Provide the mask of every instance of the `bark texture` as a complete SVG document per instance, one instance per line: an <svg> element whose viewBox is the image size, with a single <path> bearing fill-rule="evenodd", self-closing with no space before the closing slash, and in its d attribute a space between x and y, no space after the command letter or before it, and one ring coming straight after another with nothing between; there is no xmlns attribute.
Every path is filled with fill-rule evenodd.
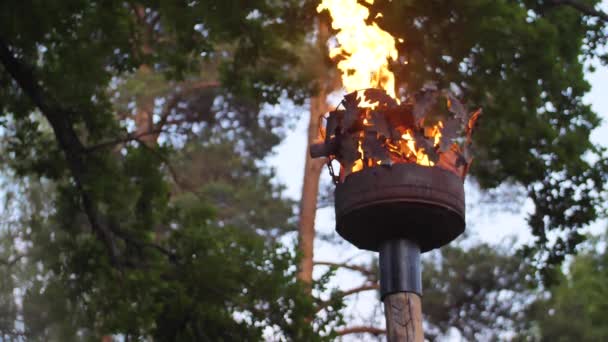
<svg viewBox="0 0 608 342"><path fill-rule="evenodd" d="M387 338L389 342L423 342L424 340L422 321L422 311L421 298L417 294L401 292L387 295L384 300L386 320L386 326Z"/></svg>
<svg viewBox="0 0 608 342"><path fill-rule="evenodd" d="M299 220L299 245L302 255L298 277L299 279L308 284L312 283L313 262L315 231L315 222L320 175L325 162L325 158L312 159L309 154L309 150L307 147L306 155L302 194L300 205ZM321 118L328 110L327 100L328 89L326 80L321 80L319 93L310 99L310 119L308 129L308 146L318 138L319 134L319 126ZM318 27L319 30L317 39L319 47L322 51L326 50L325 45L329 34L328 25L320 19Z"/></svg>
<svg viewBox="0 0 608 342"><path fill-rule="evenodd" d="M135 124L135 134L138 138L139 141L145 144L149 147L156 147L159 134L155 129L153 121L154 101L154 97L143 95L138 97L136 113L134 118ZM147 65L144 64L139 67L139 72L143 75L150 75L152 72L151 68Z"/></svg>
<svg viewBox="0 0 608 342"><path fill-rule="evenodd" d="M312 159L307 148L306 156L302 195L300 206L299 229L299 242L302 256L300 267L299 279L307 283L312 283L312 278L314 249L315 229L315 223L320 175L324 165L325 159ZM318 137L318 131L320 116L324 114L327 107L325 101L326 93L322 91L319 95L311 100L310 120L308 130L308 138L309 144Z"/></svg>

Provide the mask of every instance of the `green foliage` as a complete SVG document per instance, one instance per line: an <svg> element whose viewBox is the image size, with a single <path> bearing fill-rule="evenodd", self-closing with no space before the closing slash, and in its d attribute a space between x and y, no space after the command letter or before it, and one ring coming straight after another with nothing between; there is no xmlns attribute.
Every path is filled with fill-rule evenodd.
<svg viewBox="0 0 608 342"><path fill-rule="evenodd" d="M534 270L528 265L521 263L521 258L512 253L513 248L509 246L498 247L485 244L478 244L466 249L456 246L446 246L429 258L423 260L423 269L424 309L425 321L428 325L425 335L433 339L448 335L451 329L456 329L463 339L468 341L479 340L495 340L504 339L517 331L528 328L525 311L532 301L536 293L533 289L534 285Z"/></svg>
<svg viewBox="0 0 608 342"><path fill-rule="evenodd" d="M282 198L283 186L276 183L273 171L261 169L251 160L239 156L235 146L229 142L207 145L201 145L191 142L174 155L172 164L179 180L179 186L182 192L194 191L214 204L218 220L224 224L254 231L266 235L275 236L279 233L296 229L289 222L293 216L293 202Z"/></svg>
<svg viewBox="0 0 608 342"><path fill-rule="evenodd" d="M332 329L339 320L340 302L327 309L324 315L315 316L316 304L296 278L295 255L286 248L262 238L253 231L228 225L216 226L215 211L203 200L188 193L175 198L160 217L173 232L160 231L168 236L162 246L176 253L169 259L157 251L142 248L129 251L129 264L119 270L112 266L104 256L103 246L91 235L78 232L77 221L66 221L62 213L54 214L53 204L43 197L39 207L35 205L37 196L53 193L53 187L30 180L24 183L28 188L15 189L30 195L22 200L24 213L10 213L23 220L10 229L4 225L2 242L7 244L5 261L1 271L5 280L0 289L0 300L5 301L0 323L7 322L0 330L8 336L15 336L14 325L17 311L23 315L23 334L33 340L86 340L97 338L103 333L121 333L133 340L151 336L160 341L189 340L213 341L222 340L229 341L274 339L323 341L332 339ZM13 288L24 290L22 312L14 308ZM10 246L16 238L8 233L15 235L23 243L33 243L29 248ZM321 290L329 278L323 278L314 286ZM71 229L56 229L58 225L72 224ZM14 259L25 252L25 259ZM151 235L149 240L158 239L157 235ZM9 266L8 260L18 260ZM309 317L315 317L312 325Z"/></svg>
<svg viewBox="0 0 608 342"><path fill-rule="evenodd" d="M589 243L584 244L579 254L573 257L565 271L558 273L553 286L546 288L535 288L535 270L521 262L521 257L512 246L494 246L479 244L467 248L449 246L423 260L424 311L426 327L425 336L433 340L442 340L456 331L463 340L563 341L605 341L608 337L605 314L608 309L608 257L605 234L599 237L592 237Z"/></svg>
<svg viewBox="0 0 608 342"><path fill-rule="evenodd" d="M532 336L536 336L539 341L602 341L608 339L608 331L606 315L608 308L608 254L605 247L606 235L600 240L602 244L594 243L587 247L581 254L576 256L567 269L566 273L561 275L559 284L549 289L550 295L548 299L541 299L530 309L528 315L535 324Z"/></svg>
<svg viewBox="0 0 608 342"><path fill-rule="evenodd" d="M6 282L0 284L0 300L7 303L23 302L21 312L8 304L0 317L0 327L7 336L21 335L32 340L92 340L104 334L122 334L128 339L228 341L275 339L317 341L332 340L334 326L340 322L339 301L315 318L316 304L296 278L296 255L270 238L291 229L292 203L284 199L271 171L263 168L259 162L279 140L283 119L260 113L264 103L273 103L286 94L300 100L306 94L308 81L294 68L298 60L293 47L303 43L311 19L299 10L300 1L195 1L187 3L168 1L70 1L55 3L33 1L0 3L0 114L2 121L3 176L22 180L14 185L22 206L11 212L17 222L0 240L8 245L6 260L24 254L13 266L0 269ZM163 133L158 146L128 134L130 113L151 110L142 122L153 121L162 113ZM326 286L325 277L314 288ZM158 102L172 104L159 108ZM16 297L10 289L20 289Z"/></svg>
<svg viewBox="0 0 608 342"><path fill-rule="evenodd" d="M133 71L142 64L153 65L172 78L179 78L199 67L201 53L210 58L216 55L229 55L222 62L223 68L233 73L224 76L228 84L240 83L236 88L256 98L275 100L277 93L265 89L277 89L277 85L288 88L292 82L302 82L299 78L284 79L287 74L279 71L294 65L298 60L290 48L290 42L301 40L308 17L300 10L300 1L284 1L277 3L262 1L195 1L188 3L165 1L90 1L75 0L50 4L37 1L8 1L0 5L0 29L3 39L8 39L23 59L40 67L38 75L49 88L57 91L56 98L62 102L77 104L84 107L91 106L91 97L95 96L102 105L104 101L105 86L114 74ZM155 25L149 30L135 14L139 5L154 15L148 18ZM242 73L249 77L230 77Z"/></svg>

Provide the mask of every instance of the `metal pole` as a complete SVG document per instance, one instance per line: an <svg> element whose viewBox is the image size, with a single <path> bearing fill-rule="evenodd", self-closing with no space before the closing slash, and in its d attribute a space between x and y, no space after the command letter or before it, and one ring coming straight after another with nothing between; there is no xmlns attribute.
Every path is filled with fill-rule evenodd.
<svg viewBox="0 0 608 342"><path fill-rule="evenodd" d="M423 342L422 312L421 299L422 292L420 258L420 248L417 243L403 239L385 241L380 248L380 285L381 297L385 307L387 337L389 342Z"/></svg>

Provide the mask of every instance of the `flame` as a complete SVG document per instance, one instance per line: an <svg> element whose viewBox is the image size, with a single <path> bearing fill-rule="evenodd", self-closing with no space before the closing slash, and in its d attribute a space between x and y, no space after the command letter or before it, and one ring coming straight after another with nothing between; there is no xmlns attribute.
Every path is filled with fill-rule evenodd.
<svg viewBox="0 0 608 342"><path fill-rule="evenodd" d="M337 29L336 39L339 45L330 50L330 58L340 57L341 59L338 63L338 67L342 74L342 83L347 92L370 88L380 88L385 90L391 97L396 98L395 91L395 80L394 75L388 68L389 60L396 60L398 56L394 37L387 32L378 27L376 23L369 25L365 22L369 15L369 10L355 0L323 0L316 11L328 10L332 18L332 28ZM364 0L369 4L373 4L374 0ZM379 14L376 18L383 16Z"/></svg>
<svg viewBox="0 0 608 342"><path fill-rule="evenodd" d="M433 130L431 134L434 138L434 145L437 146L440 144L442 135L441 132L441 131L443 128L443 123L442 121L438 121L438 124L433 127Z"/></svg>
<svg viewBox="0 0 608 342"><path fill-rule="evenodd" d="M351 171L354 172L356 172L361 170L365 167L364 166L363 160L364 152L362 148L362 142L360 139L358 142L358 151L361 157L361 158L355 161L355 163L354 163Z"/></svg>
<svg viewBox="0 0 608 342"><path fill-rule="evenodd" d="M428 155L424 151L424 149L416 149L415 141L411 133L411 130L408 129L402 136L401 138L405 141L410 153L407 157L412 156L416 158L416 163L421 165L430 166L434 166L433 162L429 160Z"/></svg>
<svg viewBox="0 0 608 342"><path fill-rule="evenodd" d="M359 107L374 109L375 104L368 100L360 90L371 88L383 89L386 93L399 103L395 90L395 76L389 69L389 62L397 60L398 56L396 41L403 42L402 38L395 39L391 34L383 30L375 23L368 24L370 13L367 7L361 4L356 0L322 0L317 9L318 13L327 9L332 19L332 28L338 31L336 35L337 46L330 49L330 57L338 60L337 66L341 73L342 85L348 93L357 91L360 100ZM401 141L391 142L387 140L384 145L389 152L397 154L412 162L426 166L435 166L423 148L417 148L413 133L409 128L402 132ZM382 165L382 161L365 158L361 136L358 143L358 148L361 158L357 160L351 168L350 172L357 172L366 167ZM439 146L443 124L439 121L438 124L425 130L424 134L425 138L434 139L434 147ZM364 118L362 122L364 126L374 126L368 119ZM382 18L384 14L378 13L373 19ZM363 0L368 4L373 5L374 0Z"/></svg>
<svg viewBox="0 0 608 342"><path fill-rule="evenodd" d="M412 156L416 158L416 163L420 165L429 166L433 166L436 164L430 160L426 152L421 148L416 148L415 140L410 129L407 129L405 133L401 137L406 143L407 148L409 149L410 154L408 157ZM440 146L441 140L441 136L442 138L441 130L443 127L442 121L438 121L438 123L432 127L427 129L425 133L425 137L429 138L433 138L433 145L435 148Z"/></svg>

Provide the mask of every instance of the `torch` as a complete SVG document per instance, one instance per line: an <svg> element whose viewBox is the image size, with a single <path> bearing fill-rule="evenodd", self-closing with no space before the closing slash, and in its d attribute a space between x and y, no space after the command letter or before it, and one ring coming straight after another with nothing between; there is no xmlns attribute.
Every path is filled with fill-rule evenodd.
<svg viewBox="0 0 608 342"><path fill-rule="evenodd" d="M381 298L384 303L389 341L423 341L421 301L422 296L420 254L445 245L463 233L465 226L465 202L463 182L471 161L472 132L480 111L470 114L455 95L432 84L428 84L418 91L397 95L394 76L389 65L404 64L404 60L399 58L395 41L405 43L404 39L394 37L374 23L374 19L383 17L380 12L372 19L367 6L356 0L322 0L316 10L329 12L337 43L330 48L329 55L336 60L343 86L349 92L335 110L326 115L321 132L322 141L310 146L311 157L328 157L328 168L335 185L336 230L344 238L361 249L379 252ZM374 1L365 1L369 6Z"/></svg>
<svg viewBox="0 0 608 342"><path fill-rule="evenodd" d="M327 157L330 174L335 184L336 229L339 235L360 249L379 252L380 286L381 299L384 303L389 341L423 341L421 298L422 294L420 254L445 245L463 233L465 226L465 203L463 181L471 161L471 135L480 111L469 114L455 96L448 91L439 90L433 85L428 85L399 103L382 90L376 89L354 92L345 96L338 108L327 115L321 128L322 141L310 146L311 157ZM335 161L339 162L339 173L334 170Z"/></svg>

